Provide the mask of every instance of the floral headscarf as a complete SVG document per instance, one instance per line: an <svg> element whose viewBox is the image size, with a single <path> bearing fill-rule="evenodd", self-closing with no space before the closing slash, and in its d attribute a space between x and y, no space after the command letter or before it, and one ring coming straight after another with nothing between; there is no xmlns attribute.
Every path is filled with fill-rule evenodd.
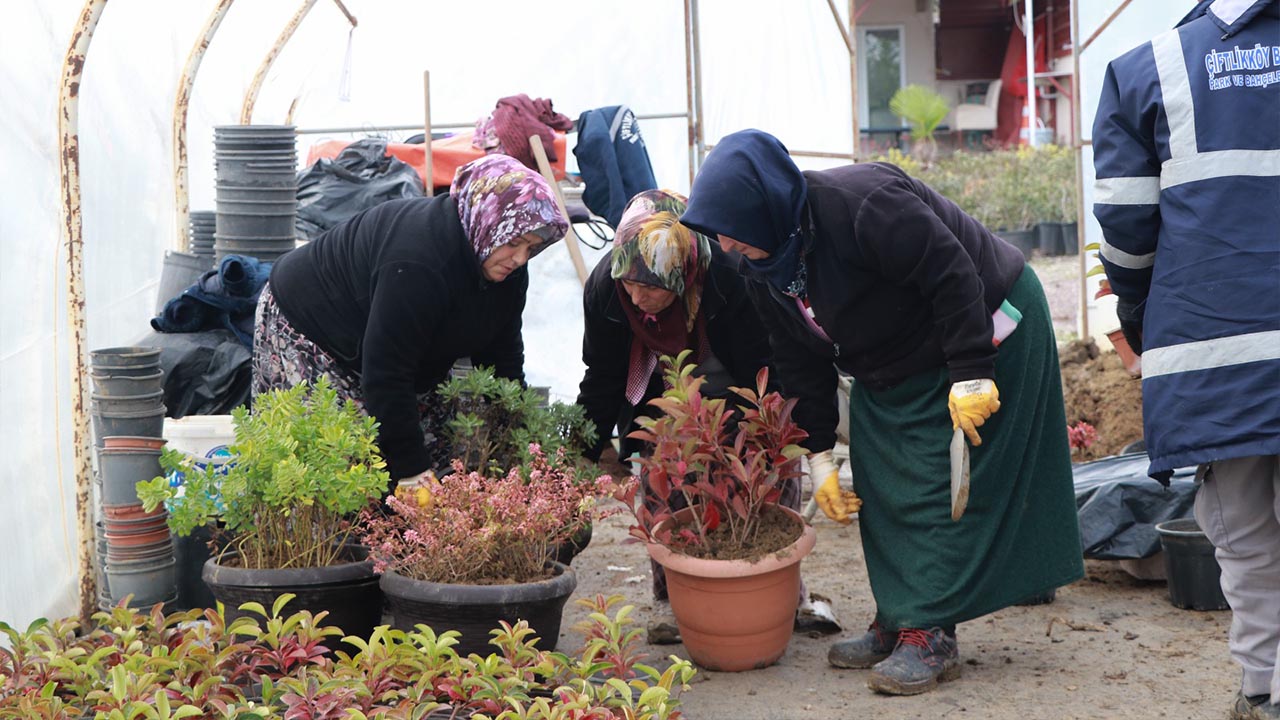
<svg viewBox="0 0 1280 720"><path fill-rule="evenodd" d="M626 389L626 397L634 406L642 399L660 355L676 355L683 350L692 349L698 362L708 353L704 319L700 314L703 289L711 261L711 248L708 238L692 231L678 221L686 205L685 197L668 190L648 190L633 197L624 212L615 233L611 262L611 276L617 283L617 291L633 335ZM675 294L678 299L657 314L645 313L634 305L622 284L624 280L661 288Z"/></svg>
<svg viewBox="0 0 1280 720"><path fill-rule="evenodd" d="M457 205L462 225L475 250L478 259L481 263L497 248L507 244L527 233L534 232L545 241L530 252L530 258L561 238L568 229L568 223L558 208L551 188L543 177L509 156L494 153L464 165L457 170L450 191Z"/></svg>

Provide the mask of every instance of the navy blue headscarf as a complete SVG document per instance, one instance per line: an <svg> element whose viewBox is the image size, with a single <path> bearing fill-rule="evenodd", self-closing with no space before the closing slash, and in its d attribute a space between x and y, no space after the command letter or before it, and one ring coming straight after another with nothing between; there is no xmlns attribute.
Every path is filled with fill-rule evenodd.
<svg viewBox="0 0 1280 720"><path fill-rule="evenodd" d="M770 253L770 257L761 261L747 260L747 265L782 292L798 297L805 296L805 274L800 227L807 191L806 181L785 147L778 139L762 131L751 129L727 135L709 154L693 184L688 205L680 220L683 225L710 237L721 234Z"/></svg>

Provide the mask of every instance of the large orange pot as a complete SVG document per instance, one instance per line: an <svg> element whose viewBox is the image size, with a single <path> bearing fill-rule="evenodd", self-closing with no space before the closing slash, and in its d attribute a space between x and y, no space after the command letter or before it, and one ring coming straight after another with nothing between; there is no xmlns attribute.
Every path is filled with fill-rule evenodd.
<svg viewBox="0 0 1280 720"><path fill-rule="evenodd" d="M649 555L665 568L670 601L684 645L693 661L704 668L719 671L742 671L766 667L774 663L784 654L792 634L801 585L800 562L816 545L816 533L805 523L803 533L794 543L757 561L699 559L675 552L657 543L647 544ZM693 511L686 509L676 514L677 523L688 519ZM802 521L798 514L788 508L780 508Z"/></svg>

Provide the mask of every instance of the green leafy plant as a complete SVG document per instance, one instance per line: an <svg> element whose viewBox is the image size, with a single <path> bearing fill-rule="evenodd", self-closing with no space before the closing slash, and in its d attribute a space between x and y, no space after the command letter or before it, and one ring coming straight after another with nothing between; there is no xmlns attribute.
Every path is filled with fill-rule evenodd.
<svg viewBox="0 0 1280 720"><path fill-rule="evenodd" d="M916 140L932 140L934 133L951 109L946 100L938 93L926 87L914 83L898 89L891 98L889 104L890 111L907 122L911 128L911 137Z"/></svg>
<svg viewBox="0 0 1280 720"><path fill-rule="evenodd" d="M530 460L529 445L534 444L551 457L562 449L570 460L576 460L597 441L596 429L579 405L556 403L546 406L536 389L523 387L518 381L496 377L491 368L480 367L462 376L456 376L440 385L438 391L441 401L447 403L451 418L446 424L446 436L452 447L452 456L461 460L468 471L478 471L491 477L500 476Z"/></svg>
<svg viewBox="0 0 1280 720"><path fill-rule="evenodd" d="M138 483L138 495L148 512L164 504L170 509L169 526L179 535L189 534L194 528L221 520L236 539L227 547L238 551L242 565L252 569L325 566L338 562L353 529L346 519L382 496L390 481L376 446L376 423L348 402L341 401L326 379L257 396L253 413L241 408L234 410L235 442L230 449L236 460L226 466L197 466L187 455L167 450L160 459L164 469L183 473L183 485L174 488L164 476Z"/></svg>

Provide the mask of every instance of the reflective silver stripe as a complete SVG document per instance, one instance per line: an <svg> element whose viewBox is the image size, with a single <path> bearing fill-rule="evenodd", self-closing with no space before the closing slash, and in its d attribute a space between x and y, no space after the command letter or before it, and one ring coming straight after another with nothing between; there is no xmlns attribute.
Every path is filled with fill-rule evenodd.
<svg viewBox="0 0 1280 720"><path fill-rule="evenodd" d="M1145 379L1164 375L1225 367L1254 362L1280 359L1280 331L1261 332L1186 343L1148 350L1142 354L1142 374Z"/></svg>
<svg viewBox="0 0 1280 720"><path fill-rule="evenodd" d="M1189 78L1183 54L1180 34L1176 28L1156 37L1151 42L1170 131L1169 144L1171 157L1176 159L1193 155L1197 152L1194 111Z"/></svg>
<svg viewBox="0 0 1280 720"><path fill-rule="evenodd" d="M1099 204L1126 205L1158 204L1162 178L1152 176L1150 177L1122 177L1096 179L1094 187L1094 202Z"/></svg>
<svg viewBox="0 0 1280 720"><path fill-rule="evenodd" d="M1209 9L1216 17L1223 21L1228 26L1234 24L1239 17L1254 4L1257 0L1217 0L1211 4Z"/></svg>
<svg viewBox="0 0 1280 720"><path fill-rule="evenodd" d="M1104 239L1100 242L1100 255L1111 263L1120 267L1130 269L1144 269L1154 266L1155 252L1141 255L1131 254L1116 248Z"/></svg>
<svg viewBox="0 0 1280 720"><path fill-rule="evenodd" d="M1239 176L1271 177L1280 176L1280 150L1225 150L1200 153L1192 156L1166 161L1162 166L1160 184L1162 189L1185 183L1222 177Z"/></svg>

